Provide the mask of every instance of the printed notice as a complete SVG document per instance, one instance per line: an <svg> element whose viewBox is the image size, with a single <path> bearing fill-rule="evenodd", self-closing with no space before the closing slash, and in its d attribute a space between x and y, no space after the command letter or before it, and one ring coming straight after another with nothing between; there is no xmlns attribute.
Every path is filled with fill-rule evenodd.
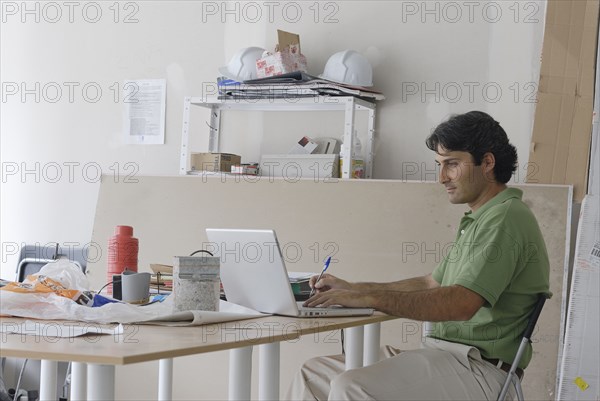
<svg viewBox="0 0 600 401"><path fill-rule="evenodd" d="M126 108L125 132L127 139L127 143L134 144L165 144L165 138L166 89L166 79L156 79L154 80L135 80L125 81L124 86L124 96Z"/></svg>

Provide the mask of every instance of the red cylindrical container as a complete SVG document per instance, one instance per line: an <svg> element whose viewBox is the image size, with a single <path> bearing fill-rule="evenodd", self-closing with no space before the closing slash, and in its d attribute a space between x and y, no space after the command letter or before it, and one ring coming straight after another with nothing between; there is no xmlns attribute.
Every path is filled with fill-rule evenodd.
<svg viewBox="0 0 600 401"><path fill-rule="evenodd" d="M129 226L116 226L114 235L109 239L108 246L108 263L107 276L108 282L112 282L112 276L123 273L123 271L128 270L137 272L138 268L138 239L133 237L133 227ZM112 284L109 288L109 293L112 293Z"/></svg>

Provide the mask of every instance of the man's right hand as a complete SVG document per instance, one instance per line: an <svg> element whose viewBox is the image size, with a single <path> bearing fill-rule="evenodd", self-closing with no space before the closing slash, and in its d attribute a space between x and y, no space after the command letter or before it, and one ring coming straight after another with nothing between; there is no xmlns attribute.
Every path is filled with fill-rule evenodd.
<svg viewBox="0 0 600 401"><path fill-rule="evenodd" d="M349 290L352 289L352 284L346 281L329 274L325 273L317 283L318 275L311 277L309 284L311 288L314 288L317 293L326 291L330 289L345 289Z"/></svg>

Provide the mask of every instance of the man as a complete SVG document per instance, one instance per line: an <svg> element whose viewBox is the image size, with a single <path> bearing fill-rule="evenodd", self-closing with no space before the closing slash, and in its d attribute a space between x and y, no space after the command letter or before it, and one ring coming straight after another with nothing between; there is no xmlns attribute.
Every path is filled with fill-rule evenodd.
<svg viewBox="0 0 600 401"><path fill-rule="evenodd" d="M435 152L435 159L440 168L439 181L445 187L450 203L467 204L470 209L461 220L454 246L445 259L428 275L390 283L351 283L326 273L317 283L314 276L310 282L318 292L305 303L309 306L326 306L371 307L389 314L405 318L434 322L434 329L421 349L401 352L391 347L383 348L384 359L373 365L344 372L343 356L316 358L305 363L293 382L288 395L290 399L414 400L419 399L496 399L518 348L522 332L539 293L549 293L549 265L545 245L535 217L521 199L522 191L505 186L516 169L517 154L499 123L483 112L474 111L454 116L438 126L426 141L427 147ZM518 374L522 374L532 356L531 347L521 360Z"/></svg>

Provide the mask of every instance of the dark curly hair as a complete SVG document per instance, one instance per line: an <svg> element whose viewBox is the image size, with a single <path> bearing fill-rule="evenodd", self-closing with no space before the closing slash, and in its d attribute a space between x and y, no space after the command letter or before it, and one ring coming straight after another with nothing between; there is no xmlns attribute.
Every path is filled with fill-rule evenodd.
<svg viewBox="0 0 600 401"><path fill-rule="evenodd" d="M479 111L472 111L467 113L453 116L448 120L438 125L433 132L426 140L426 146L437 153L439 147L449 151L464 151L469 153L473 156L475 165L480 165L484 154L490 152L495 156L494 178L501 183L507 183L517 167L517 153L515 148L509 141L506 133L499 123L486 113Z"/></svg>

